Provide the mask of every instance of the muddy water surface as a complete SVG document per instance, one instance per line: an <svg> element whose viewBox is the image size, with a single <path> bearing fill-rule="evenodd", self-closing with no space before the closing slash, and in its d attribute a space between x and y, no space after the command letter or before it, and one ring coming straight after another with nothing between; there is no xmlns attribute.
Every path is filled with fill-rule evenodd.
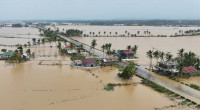
<svg viewBox="0 0 200 110"><path fill-rule="evenodd" d="M115 67L110 67L94 69L84 69L74 68L70 66L71 62L68 56L60 56L56 47L56 43L48 44L31 47L31 51L36 53L36 58L28 62L20 64L10 64L0 61L0 109L5 110L67 110L65 109L74 110L103 110L101 109L118 110L124 109L131 110L135 109L138 110L152 110L155 108L164 108L171 105L176 104L174 101L170 101L166 96L155 91L148 87L144 86L139 83L141 79L135 76L132 80L126 81L121 80L117 76L118 71ZM107 91L103 90L104 86L108 83L137 83L133 86L128 86L116 87L114 91ZM183 108L190 109L186 107L180 107L170 108L169 106L168 110L174 109L178 110ZM24 48L24 52L27 48Z"/></svg>

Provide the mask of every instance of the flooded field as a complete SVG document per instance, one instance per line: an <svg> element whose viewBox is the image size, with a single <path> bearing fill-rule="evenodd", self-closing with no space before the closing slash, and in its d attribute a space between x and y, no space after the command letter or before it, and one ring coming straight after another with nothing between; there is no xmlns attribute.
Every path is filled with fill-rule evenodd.
<svg viewBox="0 0 200 110"><path fill-rule="evenodd" d="M128 36L127 34L129 33L134 35L135 34L139 36L149 36L143 32L146 31L150 32L150 35L156 36L159 35L164 35L168 36L175 35L175 33L180 34L179 31L180 30L184 31L189 30L195 30L200 29L200 27L167 27L147 26L56 26L55 29L59 28L60 30L61 31L69 29L78 29L83 31L83 35L84 34L88 35L93 36L93 31L95 36L97 35L106 36L116 36L116 31L117 33L117 35L124 35ZM53 29L55 28L50 27ZM89 33L92 32L92 34ZM139 30L139 35L138 33ZM105 34L103 33L106 32ZM100 35L99 33L100 31ZM110 33L111 31L111 35Z"/></svg>
<svg viewBox="0 0 200 110"><path fill-rule="evenodd" d="M101 109L110 110L119 110L123 109L130 110L136 109L137 110L153 110L159 108L162 110L176 110L183 109L188 110L192 109L185 106L180 106L170 107L173 105L177 105L177 102L171 100L165 95L157 92L150 88L140 84L141 79L135 76L132 80L124 81L118 78L117 75L119 72L116 68L112 67L108 67L95 69L78 69L70 66L71 61L69 56L60 56L57 48L56 47L57 43L53 42L51 44L49 43L39 45L31 47L31 51L35 53L36 58L28 62L20 64L10 64L0 61L0 109L3 110L67 110L65 109L74 110L103 110ZM113 49L122 49L127 47L128 43L135 46L135 44L139 45L138 55L140 58L139 62L142 64L148 64L148 61L144 55L146 50L151 49L155 44L154 40L155 38L144 41L145 38L138 38L136 41L136 38L103 38L95 38L99 47L104 43L113 43ZM133 86L125 86L117 87L112 91L106 91L102 88L108 83L137 83ZM162 38L157 39L158 45L160 44L160 49L166 49L172 51L174 47L169 48L165 47L171 43L167 42L163 47L161 44L165 42L165 40L161 40ZM90 44L92 38L75 38L81 41ZM0 44L6 42L5 39L1 39ZM194 39L200 39L200 38L197 37L192 40L192 43ZM198 44L193 44L193 46L198 46ZM15 46L9 49L15 49ZM14 38L12 42L16 43L15 42ZM20 39L21 42L25 39ZM185 45L180 43L181 46ZM54 46L51 49L50 46ZM24 48L24 52L27 48Z"/></svg>

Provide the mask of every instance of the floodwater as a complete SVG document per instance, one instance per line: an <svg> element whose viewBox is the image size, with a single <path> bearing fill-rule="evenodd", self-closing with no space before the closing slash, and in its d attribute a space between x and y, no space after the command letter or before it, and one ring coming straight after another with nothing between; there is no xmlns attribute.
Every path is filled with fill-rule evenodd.
<svg viewBox="0 0 200 110"><path fill-rule="evenodd" d="M183 108L187 110L191 109L184 106L178 106L174 108L168 107L177 103L172 101L163 94L158 93L150 88L140 84L140 78L136 77L128 81L124 81L118 78L117 75L119 71L115 67L110 67L94 69L89 70L76 68L70 66L71 62L69 56L60 56L56 47L56 43L47 44L32 47L31 51L36 53L36 58L28 62L20 64L10 64L0 61L0 109L3 110L67 110L65 109L74 110L100 110L104 109L115 110L119 110L123 109L130 110L136 109L137 110L152 110L156 108L163 108L166 110L178 110ZM103 90L104 86L108 83L137 83L133 86L126 86L116 87L114 91L107 91ZM4 40L1 40L0 43L4 43ZM50 46L54 46L51 49ZM27 49L29 48L25 48L24 51Z"/></svg>
<svg viewBox="0 0 200 110"><path fill-rule="evenodd" d="M111 32L111 36L116 36L115 32L117 32L117 35L126 35L127 37L127 33L133 34L133 35L136 34L138 35L138 31L140 31L139 35L142 36L148 36L143 32L148 30L151 33L149 34L154 36L161 35L166 35L168 36L175 35L175 33L180 34L179 31L180 30L184 31L189 30L195 30L200 29L200 27L168 27L148 26L84 26L78 25L80 26L57 26L54 28L50 27L50 28L55 29L59 28L60 30L61 31L69 29L78 29L83 31L83 34L90 35L90 33L90 32L95 33L95 37L97 34L99 37L99 31L101 36L108 36L106 35L110 36L110 32ZM125 32L126 30L127 32L126 34ZM105 35L104 34L104 32L106 32ZM91 35L92 37L93 35L93 34Z"/></svg>
<svg viewBox="0 0 200 110"><path fill-rule="evenodd" d="M166 106L169 106L174 103L167 98L163 95L154 91L151 89L140 84L139 85L140 79L136 77L129 81L124 81L120 80L117 76L118 70L113 67L108 67L101 69L93 69L89 71L85 69L80 69L74 68L70 66L71 62L68 56L57 56L58 50L55 48L55 43L47 44L34 47L36 48L31 48L36 54L36 59L29 62L13 66L14 65L1 65L0 78L0 87L1 85L0 94L0 109L11 110L53 110L57 109L62 110L67 109L80 110L78 109L89 110L95 109L99 110L106 109L115 110L126 109L130 110L132 109L149 110ZM102 89L108 83L133 83L133 82L138 84L134 86L120 87L116 87L114 91L109 92ZM54 46L53 48L46 48L50 46L50 45ZM38 64L42 61L41 65ZM55 65L57 63L60 65ZM12 106L8 105L11 104Z"/></svg>

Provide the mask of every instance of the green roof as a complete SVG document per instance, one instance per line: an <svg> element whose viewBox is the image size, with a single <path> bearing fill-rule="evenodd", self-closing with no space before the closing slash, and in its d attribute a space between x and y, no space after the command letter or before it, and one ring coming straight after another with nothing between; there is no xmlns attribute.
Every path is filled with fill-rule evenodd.
<svg viewBox="0 0 200 110"><path fill-rule="evenodd" d="M10 56L14 54L16 52L10 51L8 52L6 52L2 55L5 55Z"/></svg>

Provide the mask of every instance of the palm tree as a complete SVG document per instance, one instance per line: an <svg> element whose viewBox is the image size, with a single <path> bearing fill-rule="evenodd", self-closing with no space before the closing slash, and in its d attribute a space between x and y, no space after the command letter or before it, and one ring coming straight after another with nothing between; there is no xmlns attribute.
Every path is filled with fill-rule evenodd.
<svg viewBox="0 0 200 110"><path fill-rule="evenodd" d="M172 59L173 55L168 52L166 55L166 60L169 61Z"/></svg>
<svg viewBox="0 0 200 110"><path fill-rule="evenodd" d="M165 61L164 60L165 53L163 52L159 52L159 59L160 57L161 61Z"/></svg>
<svg viewBox="0 0 200 110"><path fill-rule="evenodd" d="M110 37L112 33L113 32L110 32Z"/></svg>
<svg viewBox="0 0 200 110"><path fill-rule="evenodd" d="M153 52L154 51L150 50L146 53L147 55L147 56L150 60L150 69L152 69L152 64Z"/></svg>
<svg viewBox="0 0 200 110"><path fill-rule="evenodd" d="M115 32L116 37L118 34L118 32Z"/></svg>
<svg viewBox="0 0 200 110"><path fill-rule="evenodd" d="M111 49L112 44L110 43L108 43L108 50L110 55Z"/></svg>
<svg viewBox="0 0 200 110"><path fill-rule="evenodd" d="M158 64L159 55L159 51L157 51L153 52L154 59L155 57Z"/></svg>
<svg viewBox="0 0 200 110"><path fill-rule="evenodd" d="M31 53L31 50L29 48L26 52L29 57Z"/></svg>
<svg viewBox="0 0 200 110"><path fill-rule="evenodd" d="M23 48L24 47L20 46L17 48L22 55L23 53Z"/></svg>
<svg viewBox="0 0 200 110"><path fill-rule="evenodd" d="M93 48L93 54L94 56L95 47L97 44L95 39L93 39L91 43L91 47Z"/></svg>
<svg viewBox="0 0 200 110"><path fill-rule="evenodd" d="M40 44L40 40L39 38L37 43Z"/></svg>
<svg viewBox="0 0 200 110"><path fill-rule="evenodd" d="M61 50L61 42L58 42L57 48L60 50Z"/></svg>
<svg viewBox="0 0 200 110"><path fill-rule="evenodd" d="M106 47L105 45L101 45L103 46L101 47L103 51L103 59L104 57L104 51Z"/></svg>
<svg viewBox="0 0 200 110"><path fill-rule="evenodd" d="M95 32L93 32L93 37L95 34Z"/></svg>
<svg viewBox="0 0 200 110"><path fill-rule="evenodd" d="M140 31L138 31L137 33L139 36L140 32Z"/></svg>
<svg viewBox="0 0 200 110"><path fill-rule="evenodd" d="M105 30L104 33L104 37L106 33L106 32Z"/></svg>
<svg viewBox="0 0 200 110"><path fill-rule="evenodd" d="M33 45L37 44L36 43L36 38L33 38L32 41L33 41Z"/></svg>
<svg viewBox="0 0 200 110"><path fill-rule="evenodd" d="M135 45L134 46L132 49L132 51L134 52L134 56L137 52L138 47L139 46Z"/></svg>
<svg viewBox="0 0 200 110"><path fill-rule="evenodd" d="M101 32L99 31L98 35L99 34L100 37Z"/></svg>
<svg viewBox="0 0 200 110"><path fill-rule="evenodd" d="M92 33L93 32L90 32L90 37Z"/></svg>
<svg viewBox="0 0 200 110"><path fill-rule="evenodd" d="M182 59L184 55L184 50L186 49L181 48L183 49L178 50L178 53L177 53L180 58Z"/></svg>
<svg viewBox="0 0 200 110"><path fill-rule="evenodd" d="M45 39L42 39L42 44L46 43L45 42Z"/></svg>
<svg viewBox="0 0 200 110"><path fill-rule="evenodd" d="M128 45L127 48L129 51L131 49L131 45Z"/></svg>

